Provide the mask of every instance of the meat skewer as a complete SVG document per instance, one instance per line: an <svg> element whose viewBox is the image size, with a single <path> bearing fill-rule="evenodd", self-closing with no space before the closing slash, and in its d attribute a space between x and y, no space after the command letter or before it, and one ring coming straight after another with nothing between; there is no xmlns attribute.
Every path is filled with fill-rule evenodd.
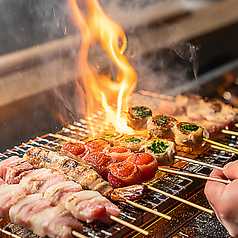
<svg viewBox="0 0 238 238"><path fill-rule="evenodd" d="M38 147L34 147L27 150L23 158L33 165L34 168L52 168L56 170L60 173L66 175L70 180L75 181L81 185L85 189L93 190L98 191L105 196L109 196L113 189L108 182L103 179L95 170L93 170L91 166L84 164L69 158L66 156L61 156L58 152L54 152L43 148Z"/></svg>
<svg viewBox="0 0 238 238"><path fill-rule="evenodd" d="M52 230L48 231L40 229L42 223L43 224L48 224L50 218L44 219L44 214L46 213L47 214L52 211L53 213L55 210L58 215L62 213L63 211L62 203L57 204L53 208L49 207L50 205L50 200L49 200L45 198L41 198L41 194L36 194L31 196L27 195L25 201L24 198L19 201L16 206L13 205L10 212L10 216L13 221L14 222L25 226L25 227L33 229L34 232L40 235L43 235L48 234L49 236L53 235L51 234ZM24 219L23 221L21 217L16 216L18 210L23 206L24 206L24 210L26 210L26 205L28 206L29 203L29 208L32 211L30 204L32 200L38 202L37 206L33 205L34 210L35 209L40 209L39 211L40 215L37 214L28 220L26 225ZM110 210L114 209L115 205L111 203L105 198L101 196L98 192L88 191L81 191L81 196L80 194L81 199L85 200L85 192L88 193L92 193L97 194L96 199L97 202L100 202L101 205L98 207L102 206L102 202L109 204L107 205ZM147 234L149 233L120 219L113 215L110 215L113 213L109 211L109 217L110 219L115 220L118 222L135 230L141 232L145 235L149 235ZM67 206L65 207L69 206L71 210L73 209L74 211L74 206L72 206L72 198L69 196L66 200ZM59 188L59 184L55 184L54 188L49 187L46 191L45 194L47 194L47 190L51 189L55 190L55 186ZM45 173L47 169L39 169L41 173ZM21 186L16 184L17 185L6 185L6 188L10 186L18 187ZM73 193L74 198L79 198L77 194L78 193L74 194ZM84 210L86 206L82 204L81 206ZM90 205L90 200L87 200L86 203ZM28 179L32 183L34 183L34 180ZM42 219L36 219L39 215ZM38 175L39 174L34 171L30 173L35 172L34 174ZM52 195L49 191L47 196ZM74 234L76 235L78 234L75 230ZM37 225L33 224L37 221ZM77 201L78 204L80 204L80 201ZM27 177L30 174L26 174ZM101 197L103 200L100 201ZM55 220L55 218L53 219L52 217L52 220ZM69 181L67 185L69 185ZM59 191L55 191L56 193ZM41 203L42 201L42 205L40 205ZM68 182L63 182L66 183ZM95 208L95 203L94 206ZM31 226L33 225L34 227ZM67 236L62 236L65 237ZM77 236L80 237L82 236Z"/></svg>

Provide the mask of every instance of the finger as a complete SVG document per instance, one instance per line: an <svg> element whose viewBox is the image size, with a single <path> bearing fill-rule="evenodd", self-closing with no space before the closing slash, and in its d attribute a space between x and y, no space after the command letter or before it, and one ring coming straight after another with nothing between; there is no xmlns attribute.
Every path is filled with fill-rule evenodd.
<svg viewBox="0 0 238 238"><path fill-rule="evenodd" d="M223 171L224 174L228 179L233 180L238 178L238 161L234 161L236 162L231 162L224 166Z"/></svg>
<svg viewBox="0 0 238 238"><path fill-rule="evenodd" d="M216 207L218 203L219 205L220 199L221 197L227 185L226 185L223 183L218 182L214 181L207 181L204 191L205 194L209 202L212 206L212 207ZM225 177L222 171L217 169L214 169L212 173L211 172L210 177L222 179L226 178Z"/></svg>

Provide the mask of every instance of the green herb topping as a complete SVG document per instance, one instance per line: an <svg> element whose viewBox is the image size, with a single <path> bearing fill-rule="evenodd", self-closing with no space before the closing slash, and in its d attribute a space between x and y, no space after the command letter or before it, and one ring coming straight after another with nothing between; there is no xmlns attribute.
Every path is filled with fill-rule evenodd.
<svg viewBox="0 0 238 238"><path fill-rule="evenodd" d="M186 132L189 132L196 131L200 128L199 127L198 125L189 124L185 124L181 126L181 129Z"/></svg>
<svg viewBox="0 0 238 238"><path fill-rule="evenodd" d="M151 146L146 147L151 151L156 154L163 154L170 145L168 142L159 140L155 140L151 145Z"/></svg>
<svg viewBox="0 0 238 238"><path fill-rule="evenodd" d="M141 139L134 137L132 137L128 139L125 139L125 142L129 143L133 143L136 144L142 141L141 140Z"/></svg>
<svg viewBox="0 0 238 238"><path fill-rule="evenodd" d="M142 117L152 116L152 112L149 108L145 107L141 106L143 107L138 107L132 108L132 111L133 115L138 116L136 117L140 117L144 118Z"/></svg>
<svg viewBox="0 0 238 238"><path fill-rule="evenodd" d="M102 136L102 138L107 139L111 138L116 137L116 134L106 134Z"/></svg>
<svg viewBox="0 0 238 238"><path fill-rule="evenodd" d="M164 125L169 124L169 121L171 121L167 118L162 117L158 117L156 120L157 123L160 124Z"/></svg>

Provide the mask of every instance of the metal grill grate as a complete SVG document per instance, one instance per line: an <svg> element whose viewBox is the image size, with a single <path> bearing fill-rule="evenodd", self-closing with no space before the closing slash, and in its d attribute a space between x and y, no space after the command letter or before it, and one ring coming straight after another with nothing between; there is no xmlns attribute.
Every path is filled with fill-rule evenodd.
<svg viewBox="0 0 238 238"><path fill-rule="evenodd" d="M8 150L4 153L0 153L0 159L3 160L11 156L16 155L21 157L25 152L28 149L32 147L42 146L51 149L59 146L66 141L55 137L65 136L66 138L83 139L87 138L88 132L88 121L94 122L94 125L97 129L99 124L95 122L103 118L103 113L99 113L94 117L87 120L81 119L77 122L74 122L73 125L69 125L54 135L50 133L43 136L31 139L27 142ZM201 185L204 181L200 181L181 176L175 176L160 172L161 175L156 179L152 180L148 184L166 192L176 195L180 195L196 189L197 185ZM89 237L120 237L132 231L120 224L116 223L111 226L97 223L93 223L91 224L84 224L83 234ZM120 218L137 226L144 227L142 225L159 218L154 215L140 210L123 202L118 202L117 205L121 208ZM149 190L145 195L136 202L140 204L161 212L166 211L166 209L174 203L171 199L161 194ZM203 161L217 165L222 165L234 159L234 154L223 151L205 149L202 154L202 161ZM38 237L31 232L17 225L10 223L8 219L2 219L0 223L3 231L10 231L12 236L17 235L21 237ZM210 174L211 169L207 167L186 162L179 165L175 163L175 167L191 172L206 175ZM223 142L232 144L234 146L238 145L237 137L233 136L223 138ZM199 159L198 154L192 154L197 159Z"/></svg>

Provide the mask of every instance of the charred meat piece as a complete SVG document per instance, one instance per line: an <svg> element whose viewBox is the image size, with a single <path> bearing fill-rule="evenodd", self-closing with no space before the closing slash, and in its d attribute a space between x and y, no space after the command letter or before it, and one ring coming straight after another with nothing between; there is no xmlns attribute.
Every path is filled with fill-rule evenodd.
<svg viewBox="0 0 238 238"><path fill-rule="evenodd" d="M107 179L107 178L109 166L113 161L110 155L108 155L102 152L94 152L89 154L85 157L85 159L86 163L94 168L94 170L100 174L106 181Z"/></svg>
<svg viewBox="0 0 238 238"><path fill-rule="evenodd" d="M173 128L175 125L177 121L175 118L168 116L160 115L156 115L149 119L147 123L147 128L150 135L153 136L161 138L173 138L174 134L173 133Z"/></svg>
<svg viewBox="0 0 238 238"><path fill-rule="evenodd" d="M146 143L148 139L146 135L142 134L135 134L133 135L125 135L121 138L119 140L115 140L115 145L120 146L124 146L128 148L132 151L134 152L138 152L142 146Z"/></svg>
<svg viewBox="0 0 238 238"><path fill-rule="evenodd" d="M146 124L148 120L152 115L152 110L149 108L145 106L138 106L134 107L130 107L127 114L127 125L133 129L135 130L139 130L146 129Z"/></svg>
<svg viewBox="0 0 238 238"><path fill-rule="evenodd" d="M176 124L174 131L175 139L175 143L181 146L192 147L200 146L204 144L203 140L204 136L205 138L209 137L208 132L201 126L194 123L182 122L180 122Z"/></svg>
<svg viewBox="0 0 238 238"><path fill-rule="evenodd" d="M89 149L90 153L97 152L102 152L109 147L110 147L110 142L104 139L100 138L96 139L90 141L86 143L86 145Z"/></svg>
<svg viewBox="0 0 238 238"><path fill-rule="evenodd" d="M121 161L123 162L112 163L109 167L108 176L108 180L111 186L116 188L118 187L122 187L140 183L141 181L141 173L138 167L134 164L130 162L126 161Z"/></svg>
<svg viewBox="0 0 238 238"><path fill-rule="evenodd" d="M125 200L123 198L130 200L134 200L140 198L144 193L147 187L145 185L141 184L135 184L137 185L133 185L119 188L115 188L112 193L111 195L111 199L114 201L121 201Z"/></svg>
<svg viewBox="0 0 238 238"><path fill-rule="evenodd" d="M80 184L84 189L95 190L106 196L109 195L112 190L112 188L107 181L106 181L90 166L79 162L66 156L62 156L57 152L48 150L44 148L37 147L33 147L26 151L24 155L24 159L28 161L35 168L52 168L59 172L59 173L63 174L67 176L67 178Z"/></svg>
<svg viewBox="0 0 238 238"><path fill-rule="evenodd" d="M158 165L169 165L173 164L174 160L175 148L175 143L170 141L165 140L153 139L149 141L143 148L146 153L148 153L158 160Z"/></svg>
<svg viewBox="0 0 238 238"><path fill-rule="evenodd" d="M112 161L113 162L118 162L126 160L132 153L130 149L126 147L122 146L114 146L116 147L111 147L106 150L105 149L105 153L109 155L110 157L111 155Z"/></svg>
<svg viewBox="0 0 238 238"><path fill-rule="evenodd" d="M158 162L156 158L155 158L151 155L147 153L140 153L138 154L134 154L128 157L127 160L128 161L136 165L137 165L141 172L142 180L142 181L146 181L151 179L154 177L158 167Z"/></svg>

